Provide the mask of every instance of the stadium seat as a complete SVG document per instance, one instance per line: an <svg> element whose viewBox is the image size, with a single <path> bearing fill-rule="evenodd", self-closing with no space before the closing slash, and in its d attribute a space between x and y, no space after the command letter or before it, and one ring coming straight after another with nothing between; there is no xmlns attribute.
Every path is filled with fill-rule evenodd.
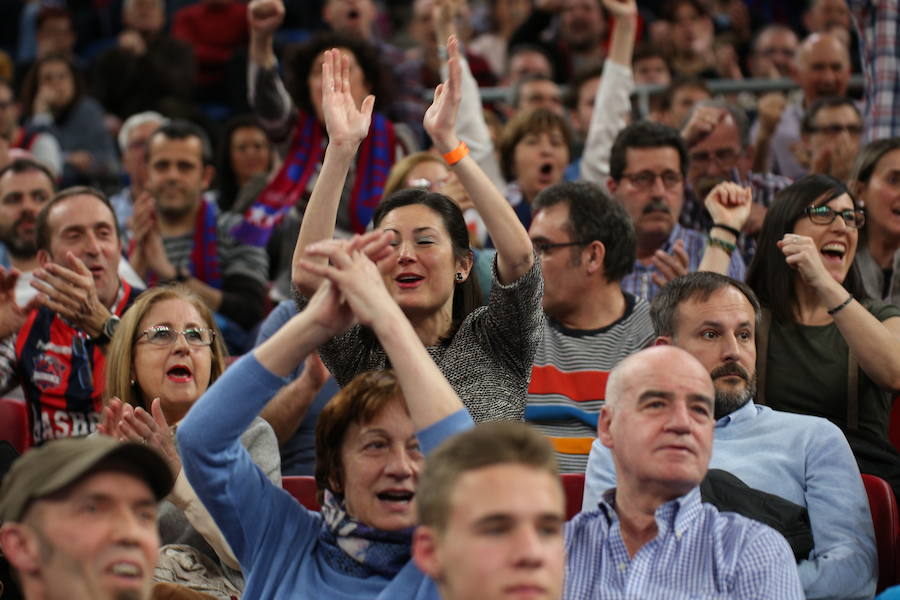
<svg viewBox="0 0 900 600"><path fill-rule="evenodd" d="M318 511L320 507L316 496L317 490L315 478L311 476L284 476L282 479L282 485L283 489L290 493L297 501L310 510Z"/></svg>
<svg viewBox="0 0 900 600"><path fill-rule="evenodd" d="M28 431L27 408L23 400L12 398L0 398L0 438L7 441L21 454L27 448L28 442Z"/></svg>
<svg viewBox="0 0 900 600"><path fill-rule="evenodd" d="M900 401L898 401L899 396L895 396L890 415L889 424L889 438L891 442L896 449L900 450Z"/></svg>
<svg viewBox="0 0 900 600"><path fill-rule="evenodd" d="M565 473L561 475L562 483L566 498L566 519L569 520L581 511L583 495L585 483L585 475L581 473Z"/></svg>
<svg viewBox="0 0 900 600"><path fill-rule="evenodd" d="M879 576L877 589L879 592L888 587L897 583L898 539L900 532L900 520L897 503L892 490L885 480L869 474L861 474L867 493L875 531L878 560Z"/></svg>

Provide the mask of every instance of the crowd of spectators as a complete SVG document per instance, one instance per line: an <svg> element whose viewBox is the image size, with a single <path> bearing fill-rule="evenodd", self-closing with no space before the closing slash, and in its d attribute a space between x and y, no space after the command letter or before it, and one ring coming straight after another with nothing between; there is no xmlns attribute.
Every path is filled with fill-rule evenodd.
<svg viewBox="0 0 900 600"><path fill-rule="evenodd" d="M60 567L44 527L57 507L78 502L83 487L114 508L126 494L164 501L150 515L160 534L133 542L158 558L154 565L108 563L109 591L134 587L131 597L493 598L520 588L545 598L695 597L873 598L878 580L875 535L861 473L878 477L900 495L900 455L890 436L893 401L900 388L900 15L894 0L407 0L9 0L0 7L0 396L25 406L24 453L0 488L0 545L14 574L0 583L0 597L48 598L83 575ZM301 507L280 490L282 476L314 476L321 512ZM584 476L583 511L565 522L558 475ZM69 465L58 440L85 436L84 463ZM44 486L30 474L59 470Z"/></svg>

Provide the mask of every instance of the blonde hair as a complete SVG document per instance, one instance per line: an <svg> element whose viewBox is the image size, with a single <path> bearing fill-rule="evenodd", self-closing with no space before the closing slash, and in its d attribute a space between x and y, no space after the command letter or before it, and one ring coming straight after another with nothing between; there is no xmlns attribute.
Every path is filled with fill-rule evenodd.
<svg viewBox="0 0 900 600"><path fill-rule="evenodd" d="M227 352L211 311L197 295L184 286L177 285L152 288L142 293L124 314L109 345L106 361L104 404L112 397L117 397L124 403L149 410L149 406L145 406L133 374L135 342L140 334L139 327L143 318L156 303L168 300L182 300L192 305L198 312L205 325L216 333L211 348L210 386L222 373L226 365Z"/></svg>
<svg viewBox="0 0 900 600"><path fill-rule="evenodd" d="M424 151L411 154L396 162L391 169L384 187L383 192L382 199L387 198L395 192L408 187L407 180L410 172L418 165L428 162L434 162L446 167L446 164L441 157L433 153Z"/></svg>

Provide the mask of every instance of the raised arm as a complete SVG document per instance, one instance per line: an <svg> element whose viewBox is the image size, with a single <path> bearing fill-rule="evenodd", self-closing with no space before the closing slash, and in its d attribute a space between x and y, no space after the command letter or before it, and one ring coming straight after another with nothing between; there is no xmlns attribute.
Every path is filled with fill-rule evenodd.
<svg viewBox="0 0 900 600"><path fill-rule="evenodd" d="M318 241L327 240L333 237L340 199L346 178L361 142L368 134L374 103L374 96L370 95L357 107L350 90L350 60L338 50L333 49L326 52L322 68L323 110L329 142L326 149L322 167L312 193L303 218L292 262L292 279L294 284L304 296L310 297L321 284L321 278L311 271L300 268L299 261L304 258L307 246Z"/></svg>
<svg viewBox="0 0 900 600"><path fill-rule="evenodd" d="M510 205L473 158L467 154L463 158L450 165L467 192L484 222L497 250L497 266L501 283L508 284L517 280L531 268L534 258L530 238ZM434 100L425 115L424 126L439 152L446 155L460 147L460 141L456 133L457 114L462 96L459 50L457 40L452 36L447 44L448 54L448 79L436 87Z"/></svg>
<svg viewBox="0 0 900 600"><path fill-rule="evenodd" d="M735 232L740 231L749 217L752 201L752 189L744 188L733 182L721 182L710 191L705 200L705 205L711 216L714 224L709 231L710 240L704 252L703 258L698 268L699 271L710 271L728 276L732 253L736 250L738 238Z"/></svg>
<svg viewBox="0 0 900 600"><path fill-rule="evenodd" d="M332 240L322 242L308 248L309 256L328 260L328 264L303 260L300 265L315 272L338 290L359 323L373 330L387 354L400 383L409 412L417 432L463 409L462 403L427 351L407 318L385 287L379 269L369 256L379 256L378 244L388 245L391 235L379 234L368 248L363 248L366 236L349 241ZM390 258L391 252L380 253L382 258Z"/></svg>

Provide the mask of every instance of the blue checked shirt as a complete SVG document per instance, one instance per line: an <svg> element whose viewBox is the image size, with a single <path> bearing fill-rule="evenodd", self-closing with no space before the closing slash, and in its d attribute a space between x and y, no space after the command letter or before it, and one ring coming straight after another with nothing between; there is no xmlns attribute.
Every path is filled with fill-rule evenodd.
<svg viewBox="0 0 900 600"><path fill-rule="evenodd" d="M900 136L900 113L897 109L897 104L900 100L900 47L898 43L898 30L900 19L897 0L848 0L848 5L854 17L859 34L861 59L865 76L865 91L866 105L864 113L866 142Z"/></svg>
<svg viewBox="0 0 900 600"><path fill-rule="evenodd" d="M697 270L702 260L707 244L706 235L697 231L684 228L680 225L675 225L669 239L660 249L671 254L676 241L683 240L684 248L689 258L688 272L693 272ZM621 280L622 290L649 301L658 293L660 287L653 280L652 274L661 272L651 264L644 265L640 260L636 260L633 271ZM744 280L746 267L740 252L735 251L732 255L727 275L740 281Z"/></svg>
<svg viewBox="0 0 900 600"><path fill-rule="evenodd" d="M643 546L633 557L629 557L621 532L614 505L614 490L609 490L599 505L599 510L581 513L566 525L566 550L567 558L565 598L569 600L587 600L618 599L624 600L753 599L804 600L804 595L790 547L781 535L767 526L734 513L720 513L714 506L700 503L699 487L695 487L689 494L663 504L655 512L658 536Z"/></svg>

